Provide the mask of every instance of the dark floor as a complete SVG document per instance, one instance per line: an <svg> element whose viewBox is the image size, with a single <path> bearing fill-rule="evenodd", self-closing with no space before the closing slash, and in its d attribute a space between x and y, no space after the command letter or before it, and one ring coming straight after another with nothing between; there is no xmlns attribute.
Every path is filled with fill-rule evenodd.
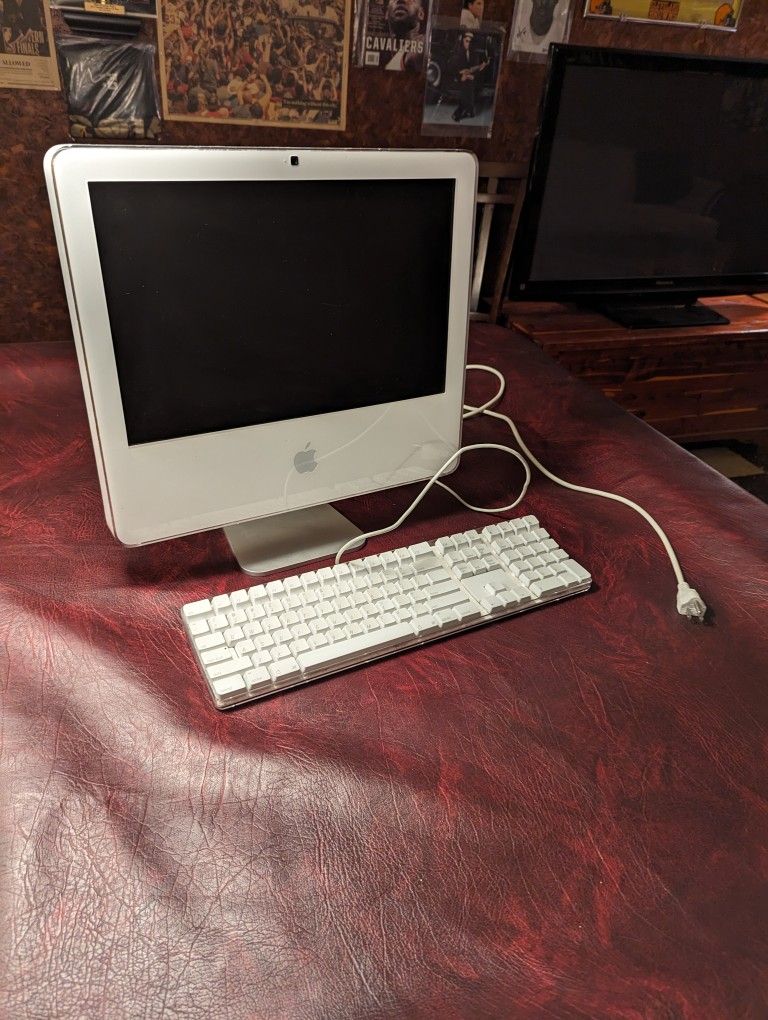
<svg viewBox="0 0 768 1020"><path fill-rule="evenodd" d="M732 478L733 482L768 505L768 440L763 440L759 442L744 442L732 440L718 442L691 444L684 444L692 452L707 446L714 446L727 447L762 469L766 473L743 477Z"/></svg>

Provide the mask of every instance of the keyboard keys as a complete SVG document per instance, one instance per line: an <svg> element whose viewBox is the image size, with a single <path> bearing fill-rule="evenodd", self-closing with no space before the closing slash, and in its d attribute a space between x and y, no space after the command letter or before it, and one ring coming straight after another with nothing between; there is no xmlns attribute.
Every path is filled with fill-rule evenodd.
<svg viewBox="0 0 768 1020"><path fill-rule="evenodd" d="M587 571L577 563L571 559L566 559L561 562L580 584L581 583L591 580L591 576L588 571Z"/></svg>
<svg viewBox="0 0 768 1020"><path fill-rule="evenodd" d="M256 693L257 691L272 687L272 678L269 672L265 667L259 666L260 667L245 671L242 675L250 693Z"/></svg>
<svg viewBox="0 0 768 1020"><path fill-rule="evenodd" d="M532 515L441 538L432 545L424 542L390 551L190 603L181 610L186 629L217 706L227 708L369 660L472 627L586 589L591 576L564 551Z"/></svg>
<svg viewBox="0 0 768 1020"><path fill-rule="evenodd" d="M467 597L465 593L457 590L429 600L429 606L431 611L437 611L467 602Z"/></svg>
<svg viewBox="0 0 768 1020"><path fill-rule="evenodd" d="M383 652L386 648L396 646L398 642L404 642L413 636L411 628L405 624L396 624L369 634L363 634L323 647L316 648L309 652L298 654L297 662L304 671L311 672L321 667L341 666L347 661L360 658L372 650Z"/></svg>
<svg viewBox="0 0 768 1020"><path fill-rule="evenodd" d="M480 620L482 617L480 606L473 602L466 601L461 603L458 603L451 607L451 611L458 620L467 624L475 620Z"/></svg>
<svg viewBox="0 0 768 1020"><path fill-rule="evenodd" d="M200 654L200 660L205 665L214 665L221 662L227 661L233 658L232 651L228 646L224 645L216 648L208 650L203 650Z"/></svg>
<svg viewBox="0 0 768 1020"><path fill-rule="evenodd" d="M183 615L188 620L211 613L212 609L211 603L208 599L205 599L185 605L183 609Z"/></svg>
<svg viewBox="0 0 768 1020"><path fill-rule="evenodd" d="M549 593L555 592L565 588L566 584L561 575L543 578L531 584L530 588L534 596L538 598Z"/></svg>
<svg viewBox="0 0 768 1020"><path fill-rule="evenodd" d="M274 662L267 668L273 682L283 682L301 677L301 669L297 661L291 656L286 656L281 658Z"/></svg>
<svg viewBox="0 0 768 1020"><path fill-rule="evenodd" d="M230 704L236 704L247 691L247 687L242 675L237 674L222 678L212 680L211 685L217 700L222 706L226 706Z"/></svg>
<svg viewBox="0 0 768 1020"><path fill-rule="evenodd" d="M194 643L199 652L227 644L226 643L223 635L220 631L212 634L206 634L196 638Z"/></svg>
<svg viewBox="0 0 768 1020"><path fill-rule="evenodd" d="M226 661L206 668L207 676L212 680L239 673L252 667L251 659L244 657L234 657Z"/></svg>

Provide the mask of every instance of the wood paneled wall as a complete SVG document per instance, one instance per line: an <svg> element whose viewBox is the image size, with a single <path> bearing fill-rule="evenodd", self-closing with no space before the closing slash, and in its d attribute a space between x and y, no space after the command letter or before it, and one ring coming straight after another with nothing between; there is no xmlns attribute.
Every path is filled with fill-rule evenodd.
<svg viewBox="0 0 768 1020"><path fill-rule="evenodd" d="M63 339L71 335L42 172L42 157L49 146L68 140L65 105L61 93L0 90L0 341ZM350 72L347 132L322 132L205 124L166 123L163 134L164 144L277 145L388 147L463 147L473 149L481 160L527 160L535 128L544 73L544 65L504 62L492 139L484 140L428 138L420 135L423 77L352 68ZM746 0L738 33L606 22L582 17L583 0L577 0L570 40L575 43L768 59L768 4L762 0ZM487 0L484 17L509 24L514 0ZM442 0L441 13L454 13L449 0Z"/></svg>

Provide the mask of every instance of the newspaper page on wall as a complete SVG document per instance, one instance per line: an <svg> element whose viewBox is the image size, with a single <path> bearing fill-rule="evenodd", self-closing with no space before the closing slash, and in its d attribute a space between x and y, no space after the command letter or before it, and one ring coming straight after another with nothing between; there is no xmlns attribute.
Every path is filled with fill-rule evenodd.
<svg viewBox="0 0 768 1020"><path fill-rule="evenodd" d="M421 134L425 135L462 136L490 138L492 130L504 44L505 26L500 23L483 21L480 29L462 27L459 18L436 17L432 19Z"/></svg>
<svg viewBox="0 0 768 1020"><path fill-rule="evenodd" d="M430 0L359 0L356 40L357 65L399 71L421 71L424 65L429 22Z"/></svg>
<svg viewBox="0 0 768 1020"><path fill-rule="evenodd" d="M668 24L691 25L735 31L744 0L732 0L726 3L719 0L586 0L585 17L599 17Z"/></svg>
<svg viewBox="0 0 768 1020"><path fill-rule="evenodd" d="M350 0L165 0L160 7L161 86L164 117L169 120L204 122L213 121L245 125L344 130L346 115L347 65Z"/></svg>
<svg viewBox="0 0 768 1020"><path fill-rule="evenodd" d="M12 88L46 90L59 90L60 84L50 11L47 0L0 0L0 88Z"/></svg>

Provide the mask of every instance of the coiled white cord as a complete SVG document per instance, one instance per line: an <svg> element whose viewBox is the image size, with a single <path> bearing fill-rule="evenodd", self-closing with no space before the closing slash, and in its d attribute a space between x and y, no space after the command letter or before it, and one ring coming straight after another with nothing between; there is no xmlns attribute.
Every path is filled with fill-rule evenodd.
<svg viewBox="0 0 768 1020"><path fill-rule="evenodd" d="M402 524L422 500L433 485L438 484L448 491L465 506L472 510L483 513L499 514L515 508L525 496L531 480L530 467L518 451L506 446L495 444L482 443L469 445L461 448L451 455L425 485L414 501L392 525L357 536L342 545L336 554L335 563L338 564L343 555L351 545L359 543L361 537L365 540L394 531ZM482 449L495 449L511 454L523 465L525 472L525 481L519 495L515 501L507 506L496 508L482 508L473 506L467 502L445 483L439 481L439 476L445 472L458 457L467 452Z"/></svg>
<svg viewBox="0 0 768 1020"><path fill-rule="evenodd" d="M421 501L434 484L440 485L466 507L477 512L496 514L504 513L516 507L524 498L531 480L531 473L527 461L514 449L496 444L481 443L464 446L454 453L429 480L414 501L392 525L366 534L364 538L376 537L391 532L400 526ZM439 478L462 453L481 449L497 449L511 454L521 462L525 470L525 479L520 494L514 502L505 507L493 508L484 508L471 505ZM706 606L696 590L686 582L678 559L666 534L653 517L643 508L631 500L621 495L568 482L555 475L542 465L525 444L514 422L507 416L491 409L504 395L506 384L503 374L493 367L477 364L467 364L466 369L488 372L499 380L499 388L495 395L480 406L464 405L464 420L483 414L502 421L507 424L524 455L539 471L556 484L571 490L608 499L623 504L636 512L646 520L658 535L669 558L677 581L677 611L686 618L700 622L705 618ZM344 544L336 554L335 562L339 563L342 556L354 542L359 541L359 537Z"/></svg>

